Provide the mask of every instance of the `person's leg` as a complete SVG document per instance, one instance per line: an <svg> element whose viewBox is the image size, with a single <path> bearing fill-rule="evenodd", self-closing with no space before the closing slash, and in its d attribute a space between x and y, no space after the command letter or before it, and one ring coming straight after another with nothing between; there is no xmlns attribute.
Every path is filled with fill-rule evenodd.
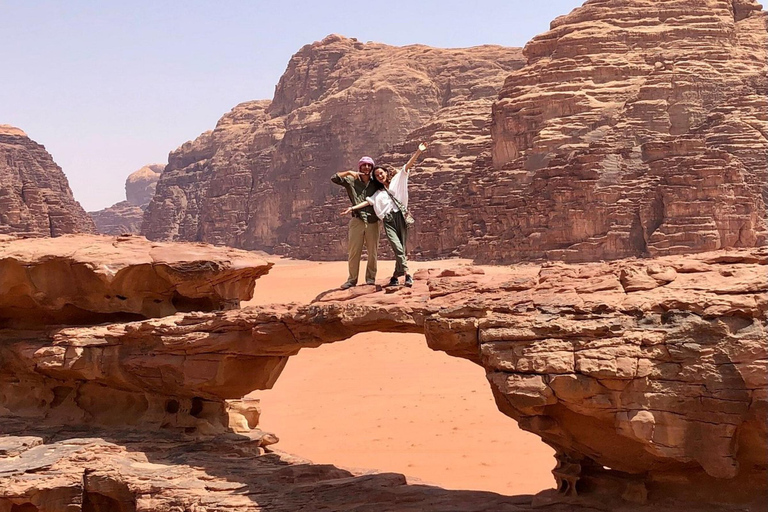
<svg viewBox="0 0 768 512"><path fill-rule="evenodd" d="M365 223L357 217L353 217L350 221L349 226L348 249L348 260L349 274L347 282L353 285L357 283L359 275L359 267L365 235Z"/></svg>
<svg viewBox="0 0 768 512"><path fill-rule="evenodd" d="M408 227L401 212L400 212L395 215L398 234L398 238L403 249L402 251L401 270L403 275L408 275L407 254L407 243Z"/></svg>
<svg viewBox="0 0 768 512"><path fill-rule="evenodd" d="M401 242L400 235L397 223L397 218L400 214L390 214L384 222L385 232L392 248L395 258L395 268L393 277L397 277L402 276L405 272L403 265L405 258L405 249Z"/></svg>
<svg viewBox="0 0 768 512"><path fill-rule="evenodd" d="M379 238L380 236L379 221L366 224L365 235L365 243L367 250L368 256L366 272L366 283L375 282L377 271L377 261Z"/></svg>

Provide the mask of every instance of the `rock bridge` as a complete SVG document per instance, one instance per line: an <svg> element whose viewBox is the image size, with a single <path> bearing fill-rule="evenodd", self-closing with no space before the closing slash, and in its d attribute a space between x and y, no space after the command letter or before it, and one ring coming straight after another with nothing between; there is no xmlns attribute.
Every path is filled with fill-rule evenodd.
<svg viewBox="0 0 768 512"><path fill-rule="evenodd" d="M43 240L0 240L0 413L0 500L0 511L64 510L50 503L76 503L71 510L172 510L200 490L194 485L185 491L142 474L160 470L147 454L178 451L176 461L195 466L186 446L248 459L257 466L272 457L261 449L276 439L257 430L259 407L241 397L274 384L289 357L302 349L342 340L364 331L423 333L430 348L483 365L498 408L557 450L553 473L562 499L574 506L588 497L615 503L707 507L708 502L753 505L766 498L767 429L768 399L765 317L768 306L768 251L761 249L722 251L686 256L575 265L551 264L518 266L492 277L473 267L418 272L414 287L390 293L372 286L327 292L310 303L237 308L238 302L251 298L255 280L272 266L252 253L190 244L157 244L137 237L111 238L82 236ZM331 482L353 478L340 470L288 464L269 476L292 487L314 477L313 500ZM240 487L219 483L205 495L234 493L244 485L273 504L251 500L236 510L288 510L292 500L238 477ZM99 432L145 455L104 464L118 450L107 441L90 445L85 456L74 439ZM484 492L486 510L528 510L521 501L499 501L499 496ZM379 475L376 486L414 491ZM57 466L70 467L72 483L61 484ZM432 488L429 500L456 500ZM148 478L163 498L141 488ZM230 482L237 473L232 467L223 479ZM563 506L557 499L548 510Z"/></svg>

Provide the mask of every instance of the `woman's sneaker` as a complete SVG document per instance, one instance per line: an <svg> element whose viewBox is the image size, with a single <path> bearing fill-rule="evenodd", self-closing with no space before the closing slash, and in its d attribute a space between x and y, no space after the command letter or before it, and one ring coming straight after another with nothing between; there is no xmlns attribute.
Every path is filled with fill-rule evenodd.
<svg viewBox="0 0 768 512"><path fill-rule="evenodd" d="M413 285L413 280L411 275L410 274L406 274L404 284L407 287L412 287Z"/></svg>
<svg viewBox="0 0 768 512"><path fill-rule="evenodd" d="M399 286L399 284L398 277L394 276L392 276L388 284L386 285L389 287Z"/></svg>

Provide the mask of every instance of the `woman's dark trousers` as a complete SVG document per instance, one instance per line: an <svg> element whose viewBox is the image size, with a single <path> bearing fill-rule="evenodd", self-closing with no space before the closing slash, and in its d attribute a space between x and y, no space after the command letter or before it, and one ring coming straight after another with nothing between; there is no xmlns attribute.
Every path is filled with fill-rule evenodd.
<svg viewBox="0 0 768 512"><path fill-rule="evenodd" d="M386 215L383 221L385 232L395 256L395 270L393 275L398 278L408 273L406 253L406 248L408 229L403 216L402 212L398 211Z"/></svg>

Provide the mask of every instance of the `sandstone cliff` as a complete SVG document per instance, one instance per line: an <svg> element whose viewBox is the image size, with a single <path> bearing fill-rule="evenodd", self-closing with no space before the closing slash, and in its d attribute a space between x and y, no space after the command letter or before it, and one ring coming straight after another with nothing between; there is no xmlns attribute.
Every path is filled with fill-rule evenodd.
<svg viewBox="0 0 768 512"><path fill-rule="evenodd" d="M545 257L575 261L669 254L766 244L765 199L768 105L766 37L766 14L754 0L665 1L637 0L595 0L552 22L551 30L532 39L523 50L529 64L508 77L492 110L492 164L477 167L471 188L475 195L466 203L476 214L462 227L465 232L479 231L459 253L486 261L511 261Z"/></svg>
<svg viewBox="0 0 768 512"><path fill-rule="evenodd" d="M258 430L259 406L239 400L248 392L272 386L291 354L370 330L424 333L429 347L482 364L500 410L557 449L557 465L553 471L560 494L506 499L485 495L489 501L462 508L474 510L578 510L592 502L602 509L627 510L628 504L649 504L644 510L722 510L727 507L759 512L766 501L768 379L764 320L767 310L766 250L717 251L693 256L670 256L649 261L621 260L612 263L526 265L489 276L472 267L417 273L414 287L386 293L373 285L326 293L308 305L277 305L213 312L219 305L198 300L193 312L131 322L113 318L105 324L104 313L130 312L147 317L147 311L103 299L105 284L122 293L123 275L140 270L151 255L174 255L175 261L159 261L143 281L171 293L166 281L171 274L178 293L243 298L265 265L239 252L217 252L200 246L166 247L162 252L135 238L106 245L90 239L82 253L55 255L71 239L55 239L39 250L25 241L5 241L4 252L33 270L0 289L0 296L70 324L56 328L31 324L23 306L0 308L5 328L0 334L0 428L9 433L0 445L0 506L32 504L35 510L49 510L92 492L108 503L127 503L120 510L173 510L173 506L205 505L200 489L210 490L210 506L247 510L270 509L281 496L292 506L330 499L337 505L359 499L364 480L334 470L296 467L284 459L259 454L277 439ZM370 478L369 509L403 510L403 503L381 504L382 496L407 495L408 506L446 510L396 477L391 481ZM84 298L53 287L75 269L92 278ZM85 439L77 424L98 434L100 426L115 425L107 440ZM179 438L180 432L214 437L202 442ZM226 461L208 452L226 446L232 451ZM298 482L305 482L303 498L289 497ZM127 288L127 300L154 292ZM37 267L46 269L47 282L34 278ZM248 500L240 499L247 488L255 494ZM76 318L67 314L75 305L81 312ZM155 443L138 432L151 430Z"/></svg>
<svg viewBox="0 0 768 512"><path fill-rule="evenodd" d="M765 155L768 150L766 16L755 0L649 1L607 0L590 2L553 22L551 29L525 45L524 63L515 49L484 48L463 50L444 65L437 62L454 51L412 47L396 49L332 37L304 48L293 57L271 103L265 102L245 120L243 105L232 111L251 138L235 134L226 115L217 129L176 152L177 162L144 225L148 236L160 239L204 240L316 259L344 258L344 220L335 216L346 200L325 182L330 172L352 166L360 154L369 153L388 164L401 165L421 139L431 146L411 179L413 210L418 222L410 243L412 255L424 257L464 256L484 262L506 262L544 258L577 261L672 254L766 244L764 184L768 178ZM500 76L508 76L495 103Z"/></svg>
<svg viewBox="0 0 768 512"><path fill-rule="evenodd" d="M140 232L144 211L154 195L156 184L165 165L159 164L151 164L141 168L128 176L125 183L126 201L119 202L108 208L88 213L93 220L99 233L109 235L136 234Z"/></svg>
<svg viewBox="0 0 768 512"><path fill-rule="evenodd" d="M375 43L363 43L334 35L305 47L294 55L276 88L274 100L242 103L221 119L215 129L173 151L145 217L142 233L154 240L197 240L312 258L338 258L346 255L344 220L337 213L346 205L343 192L328 181L332 173L354 167L362 154L377 155L404 141L409 133L426 125L429 133L445 131L443 143L435 142L436 153L444 158L444 168L469 166L481 146L490 142L486 116L506 74L524 64L519 49L488 46L464 49L439 49L418 45L399 48Z"/></svg>
<svg viewBox="0 0 768 512"><path fill-rule="evenodd" d="M6 125L0 125L0 234L9 234L13 233L32 236L58 236L69 233L92 233L96 230L93 222L74 198L65 175L43 146L31 140L22 130Z"/></svg>

